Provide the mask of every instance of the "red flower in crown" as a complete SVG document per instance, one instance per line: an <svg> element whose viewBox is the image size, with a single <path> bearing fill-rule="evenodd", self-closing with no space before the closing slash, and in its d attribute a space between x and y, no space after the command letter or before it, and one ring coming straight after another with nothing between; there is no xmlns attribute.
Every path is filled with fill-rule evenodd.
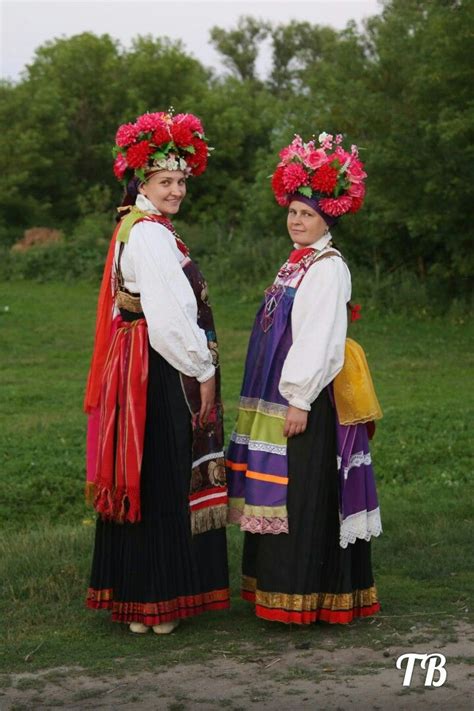
<svg viewBox="0 0 474 711"><path fill-rule="evenodd" d="M200 175L206 170L208 157L208 147L205 141L194 137L192 144L195 151L194 154L190 153L187 155L186 160L189 166L193 168L193 175Z"/></svg>
<svg viewBox="0 0 474 711"><path fill-rule="evenodd" d="M122 154L119 154L116 158L114 165L114 173L118 180L124 179L123 178L126 170L128 166L126 160Z"/></svg>
<svg viewBox="0 0 474 711"><path fill-rule="evenodd" d="M349 211L352 205L352 198L348 196L342 196L338 198L324 198L319 200L319 204L322 210L329 215L336 217L338 217L344 214Z"/></svg>
<svg viewBox="0 0 474 711"><path fill-rule="evenodd" d="M172 138L169 128L167 124L163 122L156 127L153 133L152 137L152 141L154 145L159 146L164 143L169 142Z"/></svg>
<svg viewBox="0 0 474 711"><path fill-rule="evenodd" d="M146 113L138 118L135 125L139 132L148 132L153 131L166 124L167 114L163 112L156 112L152 113Z"/></svg>
<svg viewBox="0 0 474 711"><path fill-rule="evenodd" d="M286 206L288 203L287 194L286 196L287 191L283 180L283 176L285 169L283 166L279 166L273 174L272 179L272 188L276 198L277 202L282 206Z"/></svg>
<svg viewBox="0 0 474 711"><path fill-rule="evenodd" d="M148 140L143 140L129 147L126 154L127 165L135 169L145 167L152 152L152 148Z"/></svg>
<svg viewBox="0 0 474 711"><path fill-rule="evenodd" d="M138 136L139 130L135 124L128 123L120 126L117 131L115 139L117 146L124 147L134 142Z"/></svg>
<svg viewBox="0 0 474 711"><path fill-rule="evenodd" d="M179 114L173 117L171 113L155 112L143 114L136 119L135 123L124 124L117 129L115 146L113 152L115 158L114 175L125 184L134 176L144 181L148 170L174 170L178 167L188 175L200 175L205 171L210 151L201 121L192 114Z"/></svg>
<svg viewBox="0 0 474 711"><path fill-rule="evenodd" d="M203 125L202 124L198 117L193 114L178 114L173 118L173 123L176 124L184 125L188 128L193 132L203 135L204 133Z"/></svg>
<svg viewBox="0 0 474 711"><path fill-rule="evenodd" d="M356 197L352 197L352 202L351 206L349 210L350 213L355 213L359 211L363 204L364 200L363 198Z"/></svg>
<svg viewBox="0 0 474 711"><path fill-rule="evenodd" d="M179 122L173 122L171 129L171 134L172 138L176 145L183 148L189 146L193 143L194 137L193 131L191 129L184 121Z"/></svg>
<svg viewBox="0 0 474 711"><path fill-rule="evenodd" d="M283 184L288 193L293 193L301 186L306 185L309 181L309 177L301 164L297 163L289 163L284 169L282 175Z"/></svg>
<svg viewBox="0 0 474 711"><path fill-rule="evenodd" d="M311 181L311 186L314 190L329 194L332 194L337 184L338 174L338 170L327 163L316 170Z"/></svg>

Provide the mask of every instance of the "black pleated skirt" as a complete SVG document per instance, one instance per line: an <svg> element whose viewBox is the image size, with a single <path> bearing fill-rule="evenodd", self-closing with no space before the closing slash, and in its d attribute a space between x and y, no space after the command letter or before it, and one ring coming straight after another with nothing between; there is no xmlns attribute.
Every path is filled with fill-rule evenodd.
<svg viewBox="0 0 474 711"><path fill-rule="evenodd" d="M129 623L134 621L154 625L195 615L207 610L225 609L229 606L228 568L225 529L212 530L195 536L191 535L188 499L191 471L191 451L192 435L190 414L185 401L178 372L150 346L146 423L141 476L141 522L123 524L97 519L92 568L87 604L91 608L112 610L112 620Z"/></svg>
<svg viewBox="0 0 474 711"><path fill-rule="evenodd" d="M306 432L288 440L289 485L287 502L290 533L274 535L245 533L242 572L242 597L255 604L256 615L265 619L289 623L307 624L319 620L334 623L348 623L355 617L372 615L380 609L372 572L370 542L359 540L344 549L339 546L338 483L335 413L328 392L325 388L311 407Z"/></svg>

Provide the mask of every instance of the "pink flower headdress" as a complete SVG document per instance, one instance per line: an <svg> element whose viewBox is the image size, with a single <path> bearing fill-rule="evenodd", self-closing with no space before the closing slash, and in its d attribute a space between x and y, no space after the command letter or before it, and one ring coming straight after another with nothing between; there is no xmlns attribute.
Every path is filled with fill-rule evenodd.
<svg viewBox="0 0 474 711"><path fill-rule="evenodd" d="M201 121L194 114L177 114L157 112L143 114L136 119L135 123L127 123L120 126L117 130L113 152L115 158L114 171L115 177L126 186L131 178L136 177L143 181L151 173L160 170L181 170L187 175L197 176L205 172L210 151Z"/></svg>
<svg viewBox="0 0 474 711"><path fill-rule="evenodd" d="M280 151L280 161L272 177L272 187L277 203L286 207L292 199L300 198L309 204L314 204L315 208L330 223L334 223L338 217L344 214L357 212L363 205L365 193L364 181L367 176L363 164L360 160L357 145L351 145L350 152L342 147L343 136L321 133L318 138L305 143L297 134L291 144Z"/></svg>

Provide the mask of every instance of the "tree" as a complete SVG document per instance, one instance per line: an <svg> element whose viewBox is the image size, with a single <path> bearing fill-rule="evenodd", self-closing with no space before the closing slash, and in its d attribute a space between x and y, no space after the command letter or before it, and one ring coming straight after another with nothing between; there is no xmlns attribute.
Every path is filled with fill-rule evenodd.
<svg viewBox="0 0 474 711"><path fill-rule="evenodd" d="M236 77L244 81L256 79L256 60L258 56L261 41L267 37L269 30L269 24L249 16L239 18L237 29L228 31L214 26L210 31L211 42L224 59L224 63Z"/></svg>

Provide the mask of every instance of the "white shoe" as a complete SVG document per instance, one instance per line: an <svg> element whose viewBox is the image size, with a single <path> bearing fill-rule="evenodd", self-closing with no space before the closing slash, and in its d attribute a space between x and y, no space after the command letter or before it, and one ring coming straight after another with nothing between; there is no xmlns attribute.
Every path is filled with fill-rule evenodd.
<svg viewBox="0 0 474 711"><path fill-rule="evenodd" d="M172 632L179 624L179 620L174 620L174 621L153 626L152 628L154 633L159 635L164 634L168 634Z"/></svg>
<svg viewBox="0 0 474 711"><path fill-rule="evenodd" d="M143 634L149 631L149 627L139 622L133 622L129 624L129 628L132 633L139 634Z"/></svg>

